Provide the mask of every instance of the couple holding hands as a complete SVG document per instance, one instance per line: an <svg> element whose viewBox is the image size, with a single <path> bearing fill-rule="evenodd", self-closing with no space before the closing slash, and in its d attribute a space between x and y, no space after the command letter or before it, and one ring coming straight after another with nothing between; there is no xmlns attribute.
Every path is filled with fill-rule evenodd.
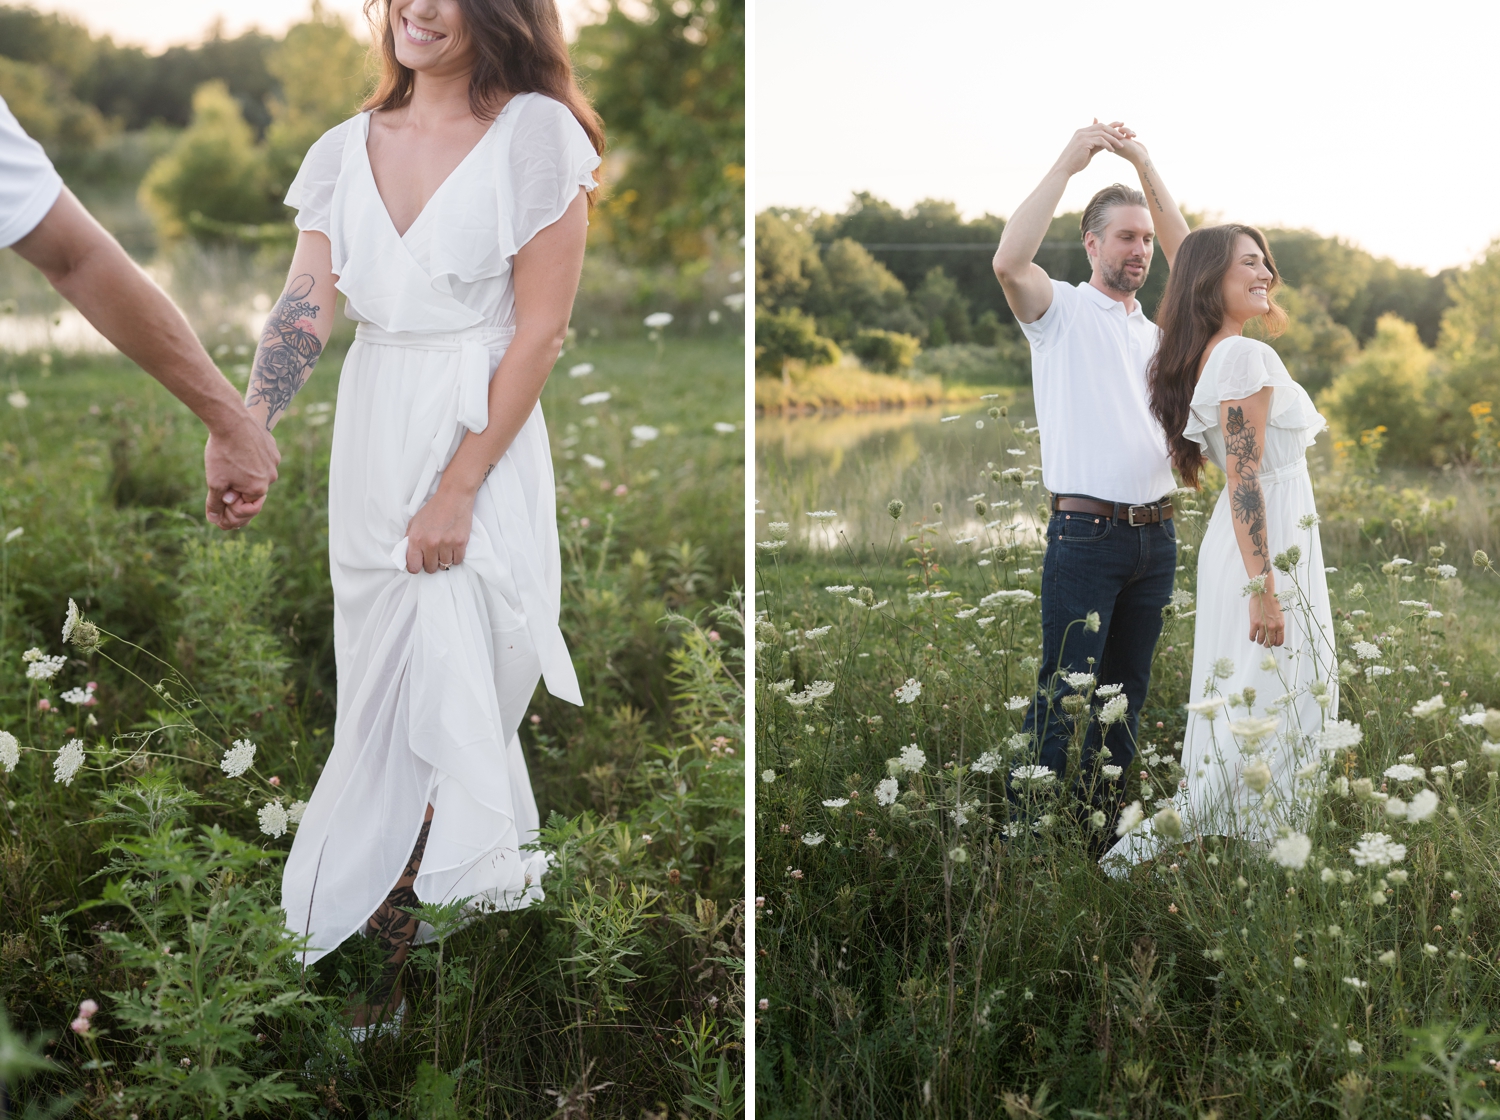
<svg viewBox="0 0 1500 1120"><path fill-rule="evenodd" d="M1306 451L1327 423L1269 345L1243 333L1254 320L1272 337L1287 323L1273 296L1280 279L1266 238L1253 226L1226 224L1190 230L1144 146L1125 124L1096 122L1077 131L1046 177L1009 219L994 259L995 273L1030 345L1045 488L1052 494L1041 590L1043 652L1038 689L1024 721L1045 766L1071 782L1096 822L1094 847L1116 874L1159 854L1167 840L1217 835L1269 842L1270 817L1255 808L1294 807L1297 775L1323 725L1338 712L1331 611ZM1197 489L1208 461L1227 478L1200 545L1191 690L1178 789L1151 808L1122 811L1123 776L1131 765L1155 649L1178 569L1173 495ZM1077 287L1052 279L1033 261L1069 180L1105 151L1129 161L1138 173L1140 190L1114 183L1091 198L1080 223L1092 276ZM1129 704L1127 720L1087 726L1079 772L1068 775L1068 749L1076 723L1061 701L1075 690L1090 693L1096 685L1119 684ZM1171 271L1154 325L1136 301L1158 247ZM1093 613L1100 617L1097 630L1068 625Z"/></svg>

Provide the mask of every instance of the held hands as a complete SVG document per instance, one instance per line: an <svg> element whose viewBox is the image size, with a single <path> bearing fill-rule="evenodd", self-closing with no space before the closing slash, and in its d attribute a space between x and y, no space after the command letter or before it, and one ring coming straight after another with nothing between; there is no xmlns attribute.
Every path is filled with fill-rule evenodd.
<svg viewBox="0 0 1500 1120"><path fill-rule="evenodd" d="M1249 601L1250 641L1267 647L1282 646L1285 639L1285 622L1281 606L1273 591L1268 588L1263 592L1252 594Z"/></svg>
<svg viewBox="0 0 1500 1120"><path fill-rule="evenodd" d="M271 434L247 412L231 427L222 431L211 431L204 450L205 473L208 490L205 506L205 519L227 531L244 527L262 508L270 486L276 480L280 453Z"/></svg>
<svg viewBox="0 0 1500 1120"><path fill-rule="evenodd" d="M1107 150L1119 155L1138 167L1149 157L1144 146L1136 137L1136 133L1120 121L1103 124L1096 117L1091 125L1076 131L1059 159L1059 165L1071 176L1084 170L1098 152Z"/></svg>
<svg viewBox="0 0 1500 1120"><path fill-rule="evenodd" d="M440 485L438 491L414 516L407 527L408 544L406 562L408 572L414 574L420 571L431 573L462 563L471 533L475 495L446 488Z"/></svg>

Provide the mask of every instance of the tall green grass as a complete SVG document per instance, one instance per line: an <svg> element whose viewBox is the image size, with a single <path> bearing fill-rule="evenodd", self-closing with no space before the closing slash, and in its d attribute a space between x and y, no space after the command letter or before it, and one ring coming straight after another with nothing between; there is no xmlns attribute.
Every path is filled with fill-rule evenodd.
<svg viewBox="0 0 1500 1120"><path fill-rule="evenodd" d="M229 1115L409 1117L640 1114L738 1115L743 1103L743 818L741 609L743 454L741 342L668 336L658 340L582 342L564 355L544 394L557 475L564 572L563 623L587 702L578 710L540 691L522 737L554 865L539 905L453 929L452 915L428 914L446 936L414 953L406 982L413 1003L403 1036L353 1047L336 1031L346 1003L367 989L378 963L360 938L301 975L274 904L290 832L279 834L278 810L308 797L331 742L335 696L326 547L326 471L340 349L331 351L279 429L282 477L252 529L229 539L201 523L201 433L192 417L133 366L90 358L6 357L0 378L27 406L0 405L0 537L20 531L0 547L0 727L19 739L19 764L0 776L0 999L9 1014L0 1069L17 1109L96 1117ZM70 597L108 634L97 654L63 648L58 636ZM52 680L27 681L21 653L31 647L68 659ZM219 761L236 740L256 743L255 768L231 778ZM23 1079L6 1040L39 1048L50 1064ZM58 757L77 738L85 757L70 785L56 780ZM84 1034L68 1028L84 999L101 1005ZM92 681L92 704L67 704L61 693Z"/></svg>
<svg viewBox="0 0 1500 1120"><path fill-rule="evenodd" d="M1375 470L1320 475L1320 499L1340 520L1325 529L1342 679L1340 717L1361 726L1357 745L1323 754L1308 783L1310 856L1299 870L1273 863L1264 849L1223 837L1178 845L1121 881L1104 876L1054 790L1044 787L1007 800L1007 774L1034 759L1018 731L1038 674L1040 567L1034 442L994 423L981 433L996 472L959 483L981 493L959 508L935 509L929 493L868 494L868 507L815 519L794 475L762 487L757 569L756 942L757 1111L760 1116L1385 1117L1496 1116L1500 852L1500 712L1497 649L1500 585L1492 567L1440 541L1461 520L1474 532L1492 532L1484 503L1390 517L1400 491ZM1148 806L1176 786L1192 659L1191 607L1169 607L1125 797ZM1190 591L1211 491L1179 507L1179 588ZM1407 850L1391 867L1359 866L1351 852L1368 832L1383 832ZM1396 819L1385 806L1422 788L1438 795L1438 811L1416 824ZM1423 776L1402 781L1385 773L1407 755ZM886 530L850 539L838 527L870 524L877 513ZM1379 645L1378 663L1354 654L1355 640ZM1427 716L1412 710L1437 695L1444 706Z"/></svg>

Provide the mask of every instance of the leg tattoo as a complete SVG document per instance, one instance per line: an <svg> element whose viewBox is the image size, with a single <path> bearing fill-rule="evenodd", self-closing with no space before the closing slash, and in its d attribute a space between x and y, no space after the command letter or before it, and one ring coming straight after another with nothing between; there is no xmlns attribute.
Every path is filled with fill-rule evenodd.
<svg viewBox="0 0 1500 1120"><path fill-rule="evenodd" d="M420 868L431 827L431 817L424 821L411 854L398 882L369 920L367 926L368 933L379 940L386 953L387 959L380 976L370 993L371 1002L383 1004L389 1000L418 930L418 919L408 912L421 904L414 890L414 882Z"/></svg>

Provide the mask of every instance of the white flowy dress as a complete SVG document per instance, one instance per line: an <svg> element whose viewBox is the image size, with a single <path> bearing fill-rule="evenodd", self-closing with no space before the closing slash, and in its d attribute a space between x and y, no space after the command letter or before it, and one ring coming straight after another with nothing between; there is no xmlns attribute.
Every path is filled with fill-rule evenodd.
<svg viewBox="0 0 1500 1120"><path fill-rule="evenodd" d="M367 152L368 112L331 129L311 147L286 197L302 230L320 230L331 239L333 272L358 331L340 373L329 476L329 541L339 699L333 746L297 831L284 873L282 899L291 931L309 936L309 964L361 929L400 878L431 803L435 812L414 891L424 903L472 897L475 910L520 908L540 897L545 855L519 850L536 837L539 818L517 732L540 677L554 696L581 705L578 682L559 626L561 575L550 448L539 403L479 491L464 562L433 574L406 572L406 524L432 494L464 435L488 426L488 383L514 332L513 258L532 236L561 217L600 161L581 126L558 101L536 93L515 95L402 236L397 234L375 184Z"/></svg>
<svg viewBox="0 0 1500 1120"><path fill-rule="evenodd" d="M1237 336L1221 341L1209 356L1196 387L1185 432L1227 474L1225 439L1219 419L1221 402L1243 400L1269 385L1273 387L1258 479L1264 495L1267 546L1273 558L1295 544L1301 553L1291 572L1275 571L1275 587L1284 604L1285 640L1281 647L1265 648L1249 640L1247 574L1233 525L1232 485L1221 492L1202 540L1198 561L1193 669L1182 757L1186 786L1169 799L1184 823L1184 837L1228 836L1262 844L1275 839L1280 827L1300 825L1308 799L1297 772L1318 761L1317 733L1338 713L1338 678L1330 603L1306 450L1327 425L1304 388L1293 380L1273 348L1258 340ZM1166 844L1148 820L1104 855L1104 866L1117 872L1160 853ZM1261 760L1270 770L1270 780L1259 794L1245 781L1245 770ZM1148 817L1169 804L1165 798L1145 810ZM1244 698L1250 688L1252 708L1229 700Z"/></svg>

